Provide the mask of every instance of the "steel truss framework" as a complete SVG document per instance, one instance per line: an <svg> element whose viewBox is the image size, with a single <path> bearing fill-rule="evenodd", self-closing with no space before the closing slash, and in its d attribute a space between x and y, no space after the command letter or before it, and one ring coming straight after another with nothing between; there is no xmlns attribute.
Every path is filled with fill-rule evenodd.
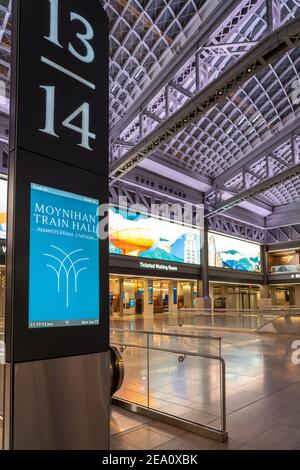
<svg viewBox="0 0 300 470"><path fill-rule="evenodd" d="M193 34L201 22L200 13L203 5L206 9L209 2L205 0L186 0L166 1L154 0L150 1L136 0L132 1L122 0L104 0L102 2L110 20L110 28L111 38L110 45L111 67L110 73L111 85L111 128L115 125L145 88L157 73L161 71L166 62L176 55L183 45Z"/></svg>
<svg viewBox="0 0 300 470"><path fill-rule="evenodd" d="M172 116L162 123L138 144L133 147L123 158L112 167L112 178L118 178L124 175L133 167L155 150L162 147L173 139L182 130L194 123L209 110L225 100L225 98L231 96L244 83L248 82L250 77L255 75L265 69L268 63L272 63L275 59L284 55L287 51L292 50L300 43L300 19L298 18L271 35L256 47L228 71L223 74L203 91L194 96Z"/></svg>
<svg viewBox="0 0 300 470"><path fill-rule="evenodd" d="M234 56L239 56L245 53L253 45L252 41L245 40L245 35L238 30L251 18L255 18L255 13L263 1L251 0L246 0L238 2L215 2L215 8L212 15L219 18L218 23L213 25L207 35L203 37L200 35L194 47L190 49L188 44L184 46L185 59L183 63L174 57L175 64L162 84L160 89L156 90L156 96L146 90L146 96L140 107L134 106L134 112L128 112L132 118L132 122L128 122L125 118L121 119L116 131L112 129L112 161L122 157L127 150L114 141L120 137L122 141L136 144L142 137L148 134L156 127L158 123L166 119L188 101L191 96L198 92L218 76L220 71L224 69L234 61ZM226 3L230 6L219 16L219 12L222 7L222 3ZM199 30L206 27L204 21ZM200 13L205 16L205 11ZM208 23L210 18L205 18ZM216 9L216 3L220 4Z"/></svg>
<svg viewBox="0 0 300 470"><path fill-rule="evenodd" d="M198 226L200 221L200 229L203 225L203 221L204 209L202 204L196 205L180 199L178 198L175 199L169 195L161 193L154 193L150 190L140 188L122 181L119 181L110 186L110 204L117 206L126 206L128 209L133 206L143 207L145 212L159 216L169 216L171 220L180 220L184 221L185 217L189 219L191 224ZM183 212L188 210L188 213Z"/></svg>
<svg viewBox="0 0 300 470"><path fill-rule="evenodd" d="M110 187L110 204L118 206L123 197L129 207L133 205L142 205L150 214L153 209L152 204L156 204L162 207L163 212L171 214L171 220L178 214L174 214L171 209L175 204L179 204L184 211L185 204L189 205L193 218L193 224L197 226L198 220L196 214L197 207L193 204L189 204L185 201L180 202L167 195L163 194L154 193L144 188L138 188L122 181L119 181ZM262 228L252 226L221 215L208 219L208 229L217 232L255 242L264 243L266 231ZM168 211L165 206L169 207Z"/></svg>
<svg viewBox="0 0 300 470"><path fill-rule="evenodd" d="M222 186L217 185L211 193L206 198L209 206L213 205L210 212L212 214L223 212L234 207L240 203L248 200L252 197L260 196L261 200L271 201L274 200L271 192L273 188L280 193L276 196L285 204L293 202L298 193L297 189L300 188L297 178L300 173L299 154L299 140L294 134L290 140L285 143L274 151L269 153L262 157L258 155L252 160L250 164L245 164L236 177L231 179ZM287 182L287 188L283 183ZM228 198L228 194L233 196Z"/></svg>
<svg viewBox="0 0 300 470"><path fill-rule="evenodd" d="M169 82L155 98L148 103L145 97L144 109L136 109L136 119L121 133L112 150L113 170L118 168L126 155L131 156L145 134L144 142L149 152L160 147L168 159L195 173L203 175L216 181L218 177L244 158L250 152L258 149L267 138L271 138L285 128L287 122L298 117L298 107L292 101L291 97L293 84L299 79L300 66L298 49L292 46L288 52L283 52L281 56L257 75L257 73L241 87L214 106L192 125L183 122L185 130L176 129L176 135L163 145L152 131L158 128L164 130L168 114L166 110L168 105L173 104L169 114L169 121L179 109L194 99L199 87L201 91L219 77L224 77L230 66L241 64L250 48L250 54L266 34L282 25L286 25L300 13L298 1L267 0L262 2L241 2L228 18L223 21L221 28L228 33L226 37L218 36L217 31L211 31L210 40L203 44L174 75L169 77ZM270 176L274 176L288 167L292 158L289 154L291 146L288 140L280 149L274 149L275 159L267 155L250 168L246 166L235 179L218 188L213 185L217 194L211 194L207 202L213 207L223 193L225 200L237 193L268 180L267 173L269 164ZM255 199L272 207L299 199L299 177L294 177L278 185L268 181L267 187L272 189L258 193ZM281 165L280 159L276 159L277 153L288 159L288 165ZM132 162L125 163L123 168L125 172L138 161L133 158ZM207 55L205 59L201 54L205 48ZM231 30L228 24L235 25ZM127 121L123 118L120 123ZM146 115L142 116L145 109Z"/></svg>
<svg viewBox="0 0 300 470"><path fill-rule="evenodd" d="M130 104L125 113L112 128L111 134L113 142L120 137L127 128L129 129L138 116L145 110L150 110L160 97L171 80L180 86L181 80L177 80L176 76L181 74L185 67L190 68L189 60L203 44L209 41L212 33L219 37L219 43L222 39L222 32L227 28L226 33L235 28L237 23L246 12L245 10L241 11L240 0L209 0L200 4L194 1L194 5L199 8L198 13L191 21L187 23L185 29L181 32L181 29L176 28L180 33L174 39L170 46L165 52L164 57L161 63L155 53L156 59L155 67L147 73L142 74L139 69L137 76L140 80L139 87L137 85L132 93L129 93L127 100ZM157 0L153 2L146 2L145 9L150 17L153 10L150 12L151 7L161 8L162 12L168 8L173 11L175 5L177 7L183 6L188 9L194 8L190 0L163 2ZM140 44L143 44L145 50L151 52L151 46L146 37L140 37ZM113 56L113 66L121 66L117 62ZM152 15L152 20L155 24L159 17L155 21L155 15ZM231 19L227 18L236 10ZM173 21L177 23L176 15ZM131 81L135 78L131 76Z"/></svg>
<svg viewBox="0 0 300 470"><path fill-rule="evenodd" d="M276 244L284 242L300 241L300 224L277 228L271 228L267 229L254 226L219 214L209 218L207 226L208 230L216 232L225 235L243 239L261 244ZM149 191L139 189L120 181L110 187L110 204L118 206L120 203L120 198L125 198L129 207L133 205L143 205L150 213L153 208L150 204L157 204L163 208L164 213L169 212L172 220L175 214L165 208L164 205L172 207L175 201L168 198L168 196L154 194ZM193 223L196 225L195 205L190 205L193 212ZM182 201L182 210L185 204Z"/></svg>
<svg viewBox="0 0 300 470"><path fill-rule="evenodd" d="M300 224L293 224L282 227L268 228L253 225L221 214L217 214L207 219L207 226L208 230L216 232L225 235L243 239L262 244L275 244L285 242L300 241ZM193 224L197 225L198 220L196 217L196 204L190 204L183 200L180 203L179 199L174 200L170 195L151 191L151 189L142 188L122 181L119 181L110 187L110 204L118 206L123 197L128 208L133 205L144 206L146 211L150 213L153 209L152 203L161 207L164 214L169 213L172 221L177 214L172 212L172 208L175 204L179 204L183 212L185 203L190 206L191 213L193 214ZM156 215L163 215L158 213ZM169 210L165 207L168 206Z"/></svg>
<svg viewBox="0 0 300 470"><path fill-rule="evenodd" d="M300 4L298 0L102 0L110 21L110 90L112 143L111 150L112 182L121 177L141 160L160 148L166 159L194 175L210 179L212 188L206 196L206 204L211 210L209 223L217 216L211 216L236 205L247 198L271 208L300 200L299 151L299 106L292 98L295 83L300 80L300 30L299 26ZM11 0L0 0L0 76L9 90L10 70L11 24L10 18Z"/></svg>
<svg viewBox="0 0 300 470"><path fill-rule="evenodd" d="M266 230L265 243L269 245L272 244L276 244L289 242L298 241L300 242L300 224L298 225L294 225L286 227L283 227L271 229Z"/></svg>
<svg viewBox="0 0 300 470"><path fill-rule="evenodd" d="M208 230L218 232L225 235L229 235L233 236L237 238L242 238L247 240L264 244L266 237L266 233L265 229L260 228L249 225L221 215L217 215L208 219Z"/></svg>

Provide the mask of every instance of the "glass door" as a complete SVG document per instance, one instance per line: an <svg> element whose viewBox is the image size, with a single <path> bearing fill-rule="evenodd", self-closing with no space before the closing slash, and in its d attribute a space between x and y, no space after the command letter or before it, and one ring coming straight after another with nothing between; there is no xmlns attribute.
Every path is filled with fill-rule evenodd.
<svg viewBox="0 0 300 470"><path fill-rule="evenodd" d="M134 279L124 279L123 282L122 300L123 304L123 315L142 315L144 311L144 283L142 280Z"/></svg>
<svg viewBox="0 0 300 470"><path fill-rule="evenodd" d="M275 293L275 301L277 306L286 306L290 305L290 292L289 288L285 287L281 287L283 288L276 288Z"/></svg>
<svg viewBox="0 0 300 470"><path fill-rule="evenodd" d="M169 304L169 282L167 281L154 281L153 284L153 295L154 313L158 314L159 313L163 313L168 310Z"/></svg>
<svg viewBox="0 0 300 470"><path fill-rule="evenodd" d="M110 315L118 314L122 313L120 311L120 286L121 280L118 278L113 278L111 277L109 281L109 301Z"/></svg>

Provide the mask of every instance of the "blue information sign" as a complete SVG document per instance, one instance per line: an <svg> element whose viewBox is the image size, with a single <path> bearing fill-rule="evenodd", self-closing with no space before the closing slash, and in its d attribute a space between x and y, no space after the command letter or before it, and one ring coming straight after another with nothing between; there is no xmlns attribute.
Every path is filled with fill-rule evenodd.
<svg viewBox="0 0 300 470"><path fill-rule="evenodd" d="M41 328L71 326L94 325L99 324L99 240L97 234L98 215L97 217L98 200L32 183L31 187L30 218L30 256L29 279L29 328Z"/></svg>

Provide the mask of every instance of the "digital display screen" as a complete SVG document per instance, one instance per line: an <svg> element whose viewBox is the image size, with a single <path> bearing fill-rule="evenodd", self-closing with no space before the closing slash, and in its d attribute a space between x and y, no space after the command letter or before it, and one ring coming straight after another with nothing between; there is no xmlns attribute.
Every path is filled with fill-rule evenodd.
<svg viewBox="0 0 300 470"><path fill-rule="evenodd" d="M260 245L253 243L217 234L210 232L208 237L209 249L209 266L219 268L225 268L235 270L250 272L261 272L261 249Z"/></svg>
<svg viewBox="0 0 300 470"><path fill-rule="evenodd" d="M0 238L1 240L6 239L6 235L7 215L7 181L3 179L0 179Z"/></svg>
<svg viewBox="0 0 300 470"><path fill-rule="evenodd" d="M31 188L30 211L30 255L29 278L29 329L40 328L99 325L99 239L97 235L97 227L99 219L97 215L98 200L32 183Z"/></svg>
<svg viewBox="0 0 300 470"><path fill-rule="evenodd" d="M200 265L201 261L200 252L200 230L196 228L169 221L150 215L137 213L133 211L126 211L116 207L111 207L109 213L110 254L124 255L163 261Z"/></svg>

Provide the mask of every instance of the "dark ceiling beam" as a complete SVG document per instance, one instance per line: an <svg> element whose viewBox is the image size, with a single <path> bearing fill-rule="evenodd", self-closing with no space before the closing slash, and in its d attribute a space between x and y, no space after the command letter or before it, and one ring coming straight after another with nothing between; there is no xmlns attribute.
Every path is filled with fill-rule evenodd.
<svg viewBox="0 0 300 470"><path fill-rule="evenodd" d="M294 225L300 225L300 201L278 207L274 209L273 214L266 218L266 228L276 228Z"/></svg>
<svg viewBox="0 0 300 470"><path fill-rule="evenodd" d="M300 164L298 164L282 172L271 177L266 179L258 184L253 186L252 187L241 192L237 195L222 202L216 205L212 212L208 216L210 217L215 214L221 213L226 211L249 199L249 198L257 196L264 192L293 177L300 175Z"/></svg>
<svg viewBox="0 0 300 470"><path fill-rule="evenodd" d="M194 181L196 186L198 187L198 183L203 184L201 191L205 193L212 186L213 180L210 178L183 167L175 159L171 159L168 155L166 155L161 151L157 151L150 156L147 165L149 167L149 171L151 171L152 161L164 167L162 172L161 170L159 174L170 178L171 171L175 171L182 175L187 177ZM191 186L193 189L193 185L188 185ZM156 170L152 170L154 172Z"/></svg>
<svg viewBox="0 0 300 470"><path fill-rule="evenodd" d="M162 152L158 151L142 162L141 166L147 170L157 175L161 175L174 180L175 181L180 181L193 190L195 189L203 193L207 193L212 188L213 180L207 177L188 169L184 168L173 159L171 159ZM254 198L250 198L247 202L253 206L252 211L250 206L246 212L250 215L257 212L256 208L258 207L268 212L272 212L273 208L265 203ZM230 195L230 189L226 192ZM127 174L124 179L128 178ZM131 171L128 175L132 173Z"/></svg>

